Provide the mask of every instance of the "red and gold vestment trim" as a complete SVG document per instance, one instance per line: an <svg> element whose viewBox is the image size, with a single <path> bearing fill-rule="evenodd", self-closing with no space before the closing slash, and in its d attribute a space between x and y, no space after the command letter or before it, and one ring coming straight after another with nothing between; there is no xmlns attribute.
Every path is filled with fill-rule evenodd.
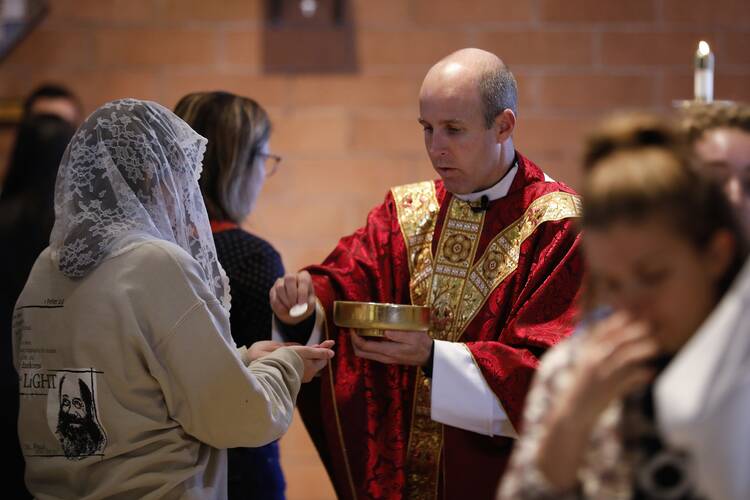
<svg viewBox="0 0 750 500"><path fill-rule="evenodd" d="M580 197L569 193L555 192L544 195L532 202L521 217L511 224L491 241L480 258L475 259L486 211L474 212L468 203L451 197L435 256L432 255L432 239L439 209L433 181L397 187L392 190L409 260L411 301L415 305L428 305L432 308L430 334L435 339L456 342L495 288L517 268L522 243L544 222L581 216ZM416 372L415 391L407 456L407 499L433 499L437 497L440 462L443 440L443 425L431 419L430 409L431 401L430 381L418 368Z"/></svg>

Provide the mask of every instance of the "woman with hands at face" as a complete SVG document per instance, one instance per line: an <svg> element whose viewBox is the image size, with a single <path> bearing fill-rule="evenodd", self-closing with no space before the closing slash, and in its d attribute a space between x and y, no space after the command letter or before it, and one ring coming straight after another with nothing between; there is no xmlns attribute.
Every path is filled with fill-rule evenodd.
<svg viewBox="0 0 750 500"><path fill-rule="evenodd" d="M746 253L742 231L720 186L694 165L684 140L670 125L654 117L630 115L611 118L590 138L585 155L583 230L589 286L586 308L590 312L576 334L551 350L542 360L526 404L522 436L515 449L509 469L501 485L497 498L669 498L680 499L701 498L690 472L690 456L664 444L654 421L652 384L661 369L687 343L718 302L742 266Z"/></svg>

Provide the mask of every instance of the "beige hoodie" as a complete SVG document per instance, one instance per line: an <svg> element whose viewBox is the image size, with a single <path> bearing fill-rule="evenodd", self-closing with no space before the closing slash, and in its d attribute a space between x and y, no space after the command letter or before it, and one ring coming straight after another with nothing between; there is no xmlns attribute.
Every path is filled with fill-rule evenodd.
<svg viewBox="0 0 750 500"><path fill-rule="evenodd" d="M279 438L290 424L303 370L302 360L290 349L281 349L245 367L231 339L228 315L204 282L201 266L188 254L173 243L155 240L137 244L118 256L108 258L83 280L72 281L59 272L47 249L39 257L16 306L14 317L14 362L20 378L21 405L19 427L21 446L27 463L26 484L37 498L95 498L114 496L126 498L226 498L226 455L222 448L259 446Z"/></svg>

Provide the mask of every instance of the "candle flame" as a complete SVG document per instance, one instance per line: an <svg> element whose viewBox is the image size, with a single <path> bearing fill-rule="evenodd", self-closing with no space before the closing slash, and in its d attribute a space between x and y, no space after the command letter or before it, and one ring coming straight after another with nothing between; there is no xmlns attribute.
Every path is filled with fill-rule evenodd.
<svg viewBox="0 0 750 500"><path fill-rule="evenodd" d="M702 57L707 55L710 54L710 48L709 44L705 41L701 40L698 45L698 55Z"/></svg>

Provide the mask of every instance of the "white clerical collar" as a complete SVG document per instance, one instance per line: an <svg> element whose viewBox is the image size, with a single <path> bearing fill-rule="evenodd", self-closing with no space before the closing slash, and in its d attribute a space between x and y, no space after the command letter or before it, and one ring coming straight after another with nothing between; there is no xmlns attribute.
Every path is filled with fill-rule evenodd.
<svg viewBox="0 0 750 500"><path fill-rule="evenodd" d="M489 202L505 197L509 191L518 169L518 162L516 161L512 167L496 184L482 191L465 194L454 194L454 196L464 201L470 202L474 202L486 196Z"/></svg>

